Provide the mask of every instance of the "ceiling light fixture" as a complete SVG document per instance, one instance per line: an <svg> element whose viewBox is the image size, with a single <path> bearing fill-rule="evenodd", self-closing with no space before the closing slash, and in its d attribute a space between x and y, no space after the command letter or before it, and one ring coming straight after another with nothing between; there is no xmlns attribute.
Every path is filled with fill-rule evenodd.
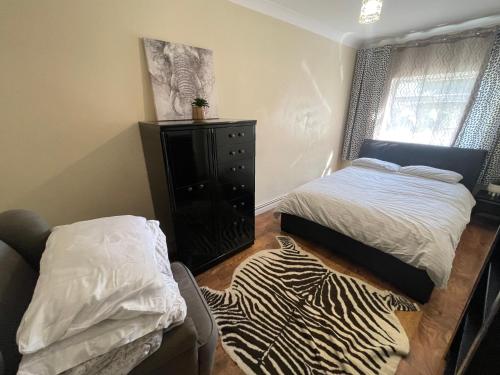
<svg viewBox="0 0 500 375"><path fill-rule="evenodd" d="M364 24L368 24L376 22L380 19L381 12L382 8L382 4L383 0L362 0L362 4L361 11L359 19L359 23Z"/></svg>

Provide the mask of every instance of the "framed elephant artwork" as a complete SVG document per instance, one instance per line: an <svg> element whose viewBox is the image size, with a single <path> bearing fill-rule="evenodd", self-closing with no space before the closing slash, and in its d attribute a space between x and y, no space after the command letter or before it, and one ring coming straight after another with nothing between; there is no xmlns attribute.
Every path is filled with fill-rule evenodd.
<svg viewBox="0 0 500 375"><path fill-rule="evenodd" d="M153 39L143 38L144 45L149 74L152 86L157 120L174 120L191 119L192 113L192 103L195 98L202 98L208 101L209 106L205 111L205 118L217 118L215 82L213 59L213 54L211 50Z"/></svg>

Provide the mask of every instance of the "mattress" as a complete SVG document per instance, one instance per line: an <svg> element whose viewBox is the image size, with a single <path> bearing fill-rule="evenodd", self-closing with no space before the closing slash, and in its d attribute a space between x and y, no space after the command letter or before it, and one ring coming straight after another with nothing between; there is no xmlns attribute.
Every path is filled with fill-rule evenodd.
<svg viewBox="0 0 500 375"><path fill-rule="evenodd" d="M430 278L437 287L446 287L451 272L455 251L463 231L470 220L470 215L475 203L473 196L462 184L454 184L426 178L362 167L350 166L325 177L306 183L285 196L276 208L276 213L285 213L297 216L322 225L393 256L410 265L426 271Z"/></svg>

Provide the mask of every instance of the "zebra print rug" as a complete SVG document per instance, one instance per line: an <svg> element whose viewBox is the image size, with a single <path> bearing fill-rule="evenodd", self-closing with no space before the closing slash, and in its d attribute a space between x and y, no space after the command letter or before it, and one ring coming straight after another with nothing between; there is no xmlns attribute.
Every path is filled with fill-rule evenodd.
<svg viewBox="0 0 500 375"><path fill-rule="evenodd" d="M300 249L290 237L281 236L276 238L281 245L280 249L261 251L243 262L234 273L230 288L223 291L215 291L203 286L202 292L216 319L224 349L246 374L394 374L401 358L409 353L409 340L393 311L418 311L417 305L398 295L377 289L359 280L329 269L318 259Z"/></svg>

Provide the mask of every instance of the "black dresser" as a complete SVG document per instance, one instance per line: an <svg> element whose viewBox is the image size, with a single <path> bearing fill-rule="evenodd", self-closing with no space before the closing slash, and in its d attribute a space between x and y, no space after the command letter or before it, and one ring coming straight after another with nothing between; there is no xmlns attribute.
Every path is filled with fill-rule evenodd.
<svg viewBox="0 0 500 375"><path fill-rule="evenodd" d="M156 218L160 221L162 229L166 233L170 256L183 262L195 273L199 273L232 253L250 246L254 241L255 215L255 120L207 120L202 122L194 121L174 121L140 122L141 135Z"/></svg>

